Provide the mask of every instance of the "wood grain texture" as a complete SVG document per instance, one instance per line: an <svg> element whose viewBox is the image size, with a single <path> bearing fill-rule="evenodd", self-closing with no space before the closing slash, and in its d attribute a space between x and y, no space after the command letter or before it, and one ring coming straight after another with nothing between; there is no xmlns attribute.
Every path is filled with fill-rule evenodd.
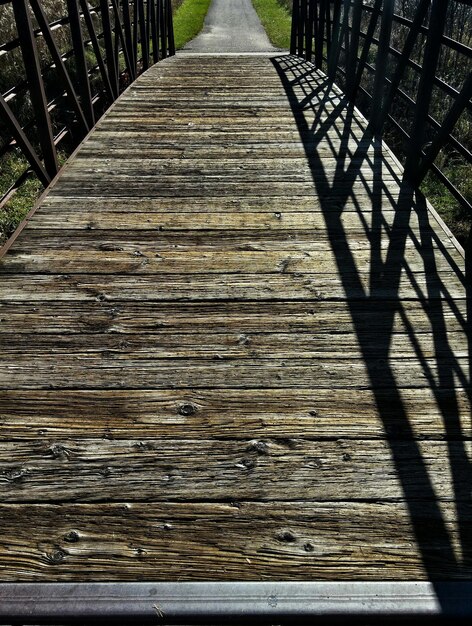
<svg viewBox="0 0 472 626"><path fill-rule="evenodd" d="M300 360L286 359L227 359L216 351L208 358L159 359L126 351L122 358L109 351L105 350L100 354L76 353L62 355L52 354L32 355L27 352L20 356L14 355L1 360L0 369L0 384L3 389L95 389L99 388L110 389L178 389L187 388L204 389L245 388L250 387L274 389L280 387L307 389L329 388L376 389L390 388L392 378L397 381L396 389L428 387L440 381L442 372L458 368L464 380L469 359L450 356L418 360L390 359L387 364L381 356L369 357L367 366L362 359L306 359Z"/></svg>
<svg viewBox="0 0 472 626"><path fill-rule="evenodd" d="M0 304L0 337L2 349L14 350L15 344L8 338L1 335L15 332L20 342L23 334L127 334L173 332L181 336L188 333L195 334L196 327L204 327L205 333L231 333L241 342L245 342L244 333L315 333L324 341L321 336L364 332L363 345L380 345L379 338L388 331L392 332L391 342L397 342L400 334L408 335L413 327L417 342L432 341L433 330L441 325L445 334L465 332L466 302L462 300L449 301L443 306L427 306L428 299L398 301L372 300L367 307L364 301L327 301L319 300L304 302L257 301L161 302L156 306L153 302L133 301L110 303L103 299L92 298L87 302L75 302L73 307L66 302L42 300L40 308L34 304L20 303ZM402 347L407 351L415 348L405 340ZM437 346L447 348L448 341ZM28 347L34 350L34 343Z"/></svg>
<svg viewBox="0 0 472 626"><path fill-rule="evenodd" d="M308 390L281 388L275 389L250 389L198 390L193 389L167 390L4 390L0 395L1 428L6 441L46 439L61 440L73 437L75 441L85 438L126 439L131 437L143 440L150 438L198 439L202 438L238 440L263 436L275 439L305 438L318 440L337 439L396 439L460 440L472 438L469 419L470 403L465 389L400 389L398 401L393 403L390 390L370 390L326 389ZM380 415L375 403L377 398L385 407Z"/></svg>
<svg viewBox="0 0 472 626"><path fill-rule="evenodd" d="M312 65L292 57L193 57L166 59L141 76L102 119L54 184L0 265L0 581L223 580L370 580L461 579L471 578L471 475L472 449L468 289L463 256L424 199L402 183L402 167L387 147L371 136L366 121Z"/></svg>
<svg viewBox="0 0 472 626"><path fill-rule="evenodd" d="M470 564L457 569L455 558L460 554L461 539L456 526L454 505L442 502L439 509L418 502L413 516L404 503L304 502L257 503L240 501L231 503L149 503L33 505L0 505L0 522L3 574L5 580L105 581L120 580L131 581L152 580L173 581L196 580L332 580L335 572L336 580L351 580L353 569L364 570L363 580L442 578L462 579L471 578ZM436 528L443 522L450 536L453 548L436 539ZM421 551L417 545L414 526L421 526L427 542ZM469 509L464 516L465 531L470 532L472 516Z"/></svg>
<svg viewBox="0 0 472 626"><path fill-rule="evenodd" d="M270 274L279 273L292 275L329 274L337 274L337 263L342 263L342 257L335 258L329 250L293 253L289 250L272 251L268 250L258 251L205 251L189 249L160 251L157 246L144 246L127 251L104 249L97 251L83 251L49 250L43 246L41 252L37 254L15 251L6 258L3 264L4 271L14 273L84 273L123 274L127 273L138 274L209 274L213 273L242 274L251 273L252 268L257 267L260 274ZM435 262L438 271L451 272L451 260L443 255L438 255L437 250L425 252L422 256L417 250L408 250L397 256L397 264L402 264L415 274L424 272L424 266L429 262ZM355 251L350 254L359 274L368 272L371 266L370 251ZM384 263L388 250L379 254ZM463 265L462 258L458 262Z"/></svg>
<svg viewBox="0 0 472 626"><path fill-rule="evenodd" d="M444 302L435 306L447 308L451 299L455 301L465 297L464 279L453 270L427 277L423 272L412 276L408 267L399 272L379 273L371 281L371 273L343 272L342 279L338 273L307 275L278 273L268 274L253 272L249 274L228 273L210 274L176 274L168 275L116 274L112 277L99 274L3 274L4 289L0 295L0 304L25 302L29 303L60 302L82 303L87 302L149 302L226 301L230 300L267 302L274 301L301 301L305 304L323 300L359 300L378 301L393 300L396 296L399 301L415 299Z"/></svg>
<svg viewBox="0 0 472 626"><path fill-rule="evenodd" d="M274 502L282 500L326 501L353 500L398 500L403 498L403 488L416 500L428 499L422 480L423 467L417 461L418 455L429 469L432 487L438 500L468 499L468 488L455 493L451 472L456 466L455 478L463 483L467 480L468 467L460 462L463 452L469 459L472 452L472 441L466 442L463 448L442 442L426 442L396 441L394 453L401 459L408 481L402 485L396 471L390 442L361 440L311 441L293 438L278 440L176 440L172 439L114 440L108 438L73 440L55 440L39 437L35 441L3 443L0 455L0 499L5 502L133 501L213 501L245 499Z"/></svg>

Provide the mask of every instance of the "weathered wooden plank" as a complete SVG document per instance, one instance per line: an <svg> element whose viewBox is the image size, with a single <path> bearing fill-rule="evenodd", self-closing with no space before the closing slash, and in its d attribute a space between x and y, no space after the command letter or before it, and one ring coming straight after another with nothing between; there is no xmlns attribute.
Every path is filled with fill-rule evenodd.
<svg viewBox="0 0 472 626"><path fill-rule="evenodd" d="M171 197L175 196L186 197L203 197L207 195L217 197L234 196L239 193L241 197L261 195L265 197L290 195L300 195L305 196L313 191L313 180L299 181L294 180L280 181L274 179L260 180L255 180L248 176L246 180L235 181L231 179L225 180L224 186L216 179L207 178L203 179L197 175L193 177L169 177L165 180L161 177L148 176L143 178L140 182L134 177L121 176L107 179L106 187L101 187L99 178L66 176L64 171L63 183L67 180L68 190L74 195L79 194L95 196L101 192L105 197L118 195L122 193L125 197L130 194L139 197ZM384 189L394 192L398 187L396 181L386 179L382 184L372 175L365 180L360 176L355 180L351 181L346 179L331 181L336 188L336 192L332 199L339 202L350 196L354 198L360 193L362 197L376 186L382 185ZM324 174L320 174L318 195L328 194L331 189L331 184ZM326 208L334 206L329 202Z"/></svg>
<svg viewBox="0 0 472 626"><path fill-rule="evenodd" d="M123 118L127 116L137 120L136 111L152 112L151 102L156 98L156 111L163 111L167 116L173 109L165 106L165 98L167 94L180 105L175 111L177 116L194 112L200 108L211 115L222 103L228 102L229 106L228 111L229 115L239 112L248 117L260 115L278 115L287 119L286 128L297 128L297 122L303 119L313 119L317 115L319 119L328 119L329 126L328 130L341 130L347 121L351 124L354 136L357 131L367 129L368 125L365 118L357 111L348 110L345 98L331 92L323 86L318 87L318 93L310 98L305 91L310 85L293 85L292 95L288 96L285 87L279 83L271 81L266 86L266 95L261 95L262 84L258 87L254 85L254 78L235 77L231 80L214 81L212 85L205 85L201 79L195 81L190 77L187 85L172 85L170 79L153 88L147 86L132 90L122 96L119 107L115 107L108 112L106 120ZM227 118L226 109L220 110L219 123L224 123ZM107 121L101 119L98 128L106 127ZM294 102L298 99L305 102L305 107ZM372 140L372 133L364 135ZM339 120L336 128L334 120Z"/></svg>
<svg viewBox="0 0 472 626"><path fill-rule="evenodd" d="M138 159L145 149L146 157L160 162L169 159L200 159L213 160L223 158L230 162L238 162L247 158L264 160L267 166L273 160L279 160L282 153L287 163L304 160L307 165L306 151L314 151L322 159L334 159L338 155L333 145L321 143L304 145L301 141L290 141L270 140L258 143L249 141L245 142L235 141L207 146L203 143L185 141L181 138L165 141L156 133L152 134L135 131L133 135L133 144L126 148L122 143L128 134L122 131L111 132L102 130L97 137L93 134L78 154L77 161L84 161L89 158L96 159L107 159L117 164L123 159L129 159L134 154ZM375 155L377 160L377 149L367 143L364 147L354 140L342 146L346 159L351 158L357 162L371 163ZM395 160L389 155L382 152L382 161L393 164Z"/></svg>
<svg viewBox="0 0 472 626"><path fill-rule="evenodd" d="M334 189L325 195L307 194L279 196L275 195L261 196L256 193L242 197L237 194L221 196L216 195L200 196L134 196L129 194L125 188L117 188L107 196L97 195L83 196L78 189L75 193L68 189L59 187L46 197L40 208L41 217L51 214L60 215L70 212L87 214L95 210L99 212L156 213L251 213L266 212L283 214L300 212L310 214L325 213L327 217L336 212L355 212L366 216L373 211L384 214L389 218L392 211L411 214L414 221L414 207L398 201L388 189L371 192L366 188L362 188L353 193L343 193L342 185L339 190ZM423 209L419 208L422 226L425 232L436 225L436 220ZM304 227L308 230L311 222L307 222ZM378 236L383 234L379 228ZM370 243L363 237L365 244ZM392 234L383 233L384 237ZM444 230L440 232L444 238Z"/></svg>
<svg viewBox="0 0 472 626"><path fill-rule="evenodd" d="M98 274L185 274L189 275L218 273L237 274L248 274L256 267L259 275L279 273L311 275L337 274L346 262L353 264L360 275L370 272L373 261L371 251L356 251L337 254L327 250L323 251L254 251L238 250L205 251L191 249L161 251L157 243L151 246L135 246L133 250L50 250L44 243L36 250L25 253L15 249L3 262L2 269L4 273L59 273L82 274L88 272ZM390 267L395 263L414 274L424 272L426 267L434 261L437 272L451 272L451 257L445 257L443 253L419 252L411 248L405 251L380 250L375 256L378 274L382 273L382 263L388 262ZM466 261L457 253L455 257L458 273L464 275Z"/></svg>
<svg viewBox="0 0 472 626"><path fill-rule="evenodd" d="M390 235L404 238L424 232L425 236L433 237L433 232L427 220L419 222L417 215L406 212L400 215L395 211L383 211L382 216L374 212L359 215L353 212L345 212L336 205L336 198L331 203L331 211L326 213L304 211L294 212L287 210L283 211L235 212L221 212L202 213L196 212L176 213L152 211L143 211L139 213L126 212L126 195L124 199L116 198L121 210L67 212L61 213L57 210L41 211L35 214L29 222L29 228L34 229L52 228L58 230L78 228L127 230L182 231L209 231L213 230L238 232L243 231L286 231L288 238L290 231L311 230L314 239L320 231L326 235L329 226L329 234L352 232L353 240L364 239L373 231L390 228ZM185 194L185 189L193 196L192 191L200 194L204 198L204 185L194 188L181 188L181 193ZM165 197L165 193L171 194L171 189L167 187L160 197ZM145 197L145 189L140 187L138 195ZM220 190L224 196L226 190ZM255 195L253 187L251 196ZM212 191L219 191L216 187Z"/></svg>
<svg viewBox="0 0 472 626"><path fill-rule="evenodd" d="M159 133L151 133L134 129L132 133L133 144L128 146L123 145L130 135L130 130L114 129L105 126L96 128L76 157L81 159L88 155L95 157L103 151L104 158L122 158L138 152L140 145L151 158L158 159L167 154L170 158L180 158L184 154L209 159L221 154L229 160L238 158L239 151L244 151L248 156L267 155L271 158L279 158L283 153L287 159L305 157L312 152L321 156L325 155L329 158L341 153L345 158L352 157L358 159L371 160L374 154L378 160L392 156L385 147L373 142L367 137L363 139L331 137L329 142L321 140L314 141L312 137L301 136L299 132L286 128L275 135L265 130L262 134L256 127L253 133L246 132L224 142L225 134L215 135L215 142L209 145L195 140L198 136L193 128L188 129L189 136L176 135L173 139ZM265 141L261 141L261 135L265 137ZM207 135L202 134L202 139Z"/></svg>
<svg viewBox="0 0 472 626"><path fill-rule="evenodd" d="M270 58L186 58L164 61L144 75L107 114L57 181L2 265L0 297L0 499L0 563L3 580L362 579L471 578L465 559L471 510L469 487L471 448L467 295L462 257L421 198L410 198L400 185L401 169L389 149L372 139L361 114L348 112L343 95L307 63L290 58L291 101Z"/></svg>
<svg viewBox="0 0 472 626"><path fill-rule="evenodd" d="M194 333L196 328L204 328L205 332L232 333L236 336L263 332L286 333L313 333L320 337L324 334L349 333L362 335L364 341L377 341L383 337L395 342L397 333L406 334L418 341L421 335L435 333L439 343L451 333L463 333L467 325L466 301L460 300L445 302L443 306L432 306L426 301L368 301L352 302L334 301L292 302L211 302L160 303L157 307L152 303L139 302L113 303L92 300L92 302L74 302L73 307L66 301L42 301L40 306L26 303L0 304L0 333L14 333L17 340L21 341L20 335L34 333L38 335L46 334L81 333L86 335L100 333L125 334L131 333L154 334L162 332L172 332L178 335ZM15 345L3 338L2 346Z"/></svg>
<svg viewBox="0 0 472 626"><path fill-rule="evenodd" d="M300 180L313 180L319 166L308 161L306 157L286 159L275 158L267 159L256 158L260 155L243 159L221 157L217 159L204 157L194 158L187 156L183 158L154 158L147 154L139 160L129 156L117 159L112 151L105 159L99 154L95 157L85 156L75 160L73 170L75 179L87 175L96 175L106 180L110 177L130 176L138 174L144 177L149 175L160 176L164 181L168 177L181 175L191 180L192 176L217 176L222 179L229 178L237 180L246 176L263 180L267 177L282 181L287 179ZM395 159L390 155L390 159L384 156L377 161L372 157L366 160L362 157L352 157L346 162L345 171L358 164L360 176L367 181L372 174L380 175L385 181L401 171ZM323 175L332 176L334 172L339 176L340 156L326 153L323 156ZM105 142L102 149L106 155L107 146Z"/></svg>
<svg viewBox="0 0 472 626"><path fill-rule="evenodd" d="M426 277L422 272L412 278L406 270L381 274L372 286L370 273L362 275L354 273L340 275L303 275L275 273L270 275L248 274L229 274L193 275L191 279L186 275L134 275L131 281L127 275L114 275L112 281L108 276L89 274L66 274L50 275L32 274L3 276L3 288L0 294L0 303L27 302L31 303L66 302L76 303L81 302L117 302L137 301L144 302L245 300L250 301L297 301L312 302L320 300L355 300L372 301L414 299L442 300L447 303L454 299L465 299L466 295L463 282L455 273L449 272Z"/></svg>
<svg viewBox="0 0 472 626"><path fill-rule="evenodd" d="M365 357L361 360L317 358L283 360L262 358L230 359L216 353L209 359L188 358L173 359L135 355L132 351L125 352L122 359L118 359L113 351L104 351L100 354L81 353L61 355L43 354L39 356L26 353L8 358L4 357L0 363L0 388L7 389L89 388L93 389L142 388L160 389L175 388L298 388L307 389L330 388L391 388L393 394L396 388L428 388L445 376L451 380L455 374L467 385L468 379L468 357L455 357L451 355L429 358L423 358L419 355L413 359L385 358L385 354L380 357Z"/></svg>
<svg viewBox="0 0 472 626"><path fill-rule="evenodd" d="M321 259L320 273L335 272L346 263L355 264L360 270L365 271L378 262L391 264L396 259L400 265L416 273L422 268L430 267L433 261L439 271L455 271L459 276L464 275L464 258L455 247L452 240L441 242L435 232L421 245L416 234L412 233L408 236L380 237L374 252L359 233L359 240L352 240L348 249L342 246L342 232L330 240L327 235L314 237L310 231L292 231L288 238L283 231L267 231L263 234L251 231L228 233L216 231L141 231L77 229L68 230L42 229L31 229L26 232L7 258L2 263L6 273L10 273L22 263L27 271L37 271L50 272L61 252L71 267L84 258L84 269L88 263L88 255L98 257L103 266L94 266L95 273L110 273L110 267L120 263L125 267L142 255L156 263L161 260L157 273L161 273L164 266L169 267L169 273L175 271L175 261L178 255L185 259L184 266L194 269L208 267L211 273L225 268L229 271L238 271L248 259L261 260L261 273L273 272L311 273L310 268L315 266L314 260ZM403 253L395 253L396 244L403 245ZM149 273L152 268L144 267L138 271ZM63 242L67 237L68 247L64 250ZM250 272L255 267L251 265L245 268ZM45 259L51 260L51 265L45 265Z"/></svg>
<svg viewBox="0 0 472 626"><path fill-rule="evenodd" d="M142 114L114 116L113 122L118 130L131 126L137 130L144 132L148 130L152 132L165 131L169 134L189 129L202 133L210 131L215 132L229 132L246 131L249 123L257 123L259 132L269 131L273 134L280 130L287 132L287 122L293 125L294 137L296 132L302 139L306 137L306 131L299 132L289 111L286 118L264 115L241 116L222 120L221 116L215 115L202 118L197 111L192 115L181 114L178 118L173 116L168 119L163 119L151 114L147 117L144 112ZM321 122L329 123L333 121L333 127L336 119L332 113L320 114ZM354 138L360 140L365 138L365 129L359 127L354 134ZM340 137L339 128L330 132L333 137ZM331 135L327 131L325 141L327 145ZM348 121L341 117L339 123ZM314 118L309 121L314 123Z"/></svg>
<svg viewBox="0 0 472 626"><path fill-rule="evenodd" d="M230 332L216 332L204 322L199 326L194 319L193 330L185 334L163 331L157 333L117 335L108 333L102 334L71 334L31 333L31 329L27 328L15 338L14 343L5 340L5 335L0 333L0 349L6 361L16 355L19 359L38 358L45 354L66 356L72 354L77 358L88 356L112 357L117 362L130 359L173 359L177 358L190 359L303 359L349 359L353 360L384 357L386 353L386 341L377 333L371 335L341 332L301 333L295 331L276 333L262 327L250 333ZM415 334L413 341L407 332L394 334L388 341L388 354L391 359L416 358L420 353L423 358L444 357L466 358L470 352L461 332L448 333L445 329L440 343L430 333Z"/></svg>
<svg viewBox="0 0 472 626"><path fill-rule="evenodd" d="M220 129L216 128L207 130L195 127L190 127L175 129L160 128L159 132L153 131L150 123L143 129L136 128L132 134L123 127L117 129L117 138L134 136L138 139L146 134L149 141L153 137L164 145L170 141L175 142L183 142L183 131L190 145L198 143L204 144L228 145L228 149L233 143L267 143L278 144L282 142L298 142L302 140L307 149L313 144L313 137L312 133L301 131L295 127L289 127L280 123L275 129L270 124L263 128L258 127L253 130L247 130L250 125L249 119L243 129ZM345 140L340 136L330 137L328 145L331 151L345 146L347 151L350 146L349 140ZM368 149L371 143L368 138L356 137L352 140L357 143L361 152ZM315 145L321 145L320 150L325 151L322 140ZM96 131L97 136L103 126L99 126Z"/></svg>
<svg viewBox="0 0 472 626"><path fill-rule="evenodd" d="M224 389L197 390L191 389L175 390L17 390L0 392L1 431L3 440L35 440L39 437L80 440L86 438L135 439L190 439L209 438L226 439L269 438L273 439L310 438L319 440L336 438L383 439L422 439L439 440L448 438L471 439L470 420L471 401L464 389L397 389L397 400L393 402L391 390L354 390L339 389L293 390L281 388L276 390L251 388L246 390Z"/></svg>
<svg viewBox="0 0 472 626"><path fill-rule="evenodd" d="M213 85L220 89L229 89L234 90L243 89L255 89L254 80L254 75L240 76L236 75L232 76L232 71L209 84L209 79L213 76L205 76L204 72L194 76L186 75L178 76L179 80L176 85L176 75L160 76L153 75L152 81L155 91L168 92L171 94L173 89L184 90L184 89L191 90L195 88L206 89L210 95ZM324 92L329 94L328 81L325 79L322 83L316 80L311 80L308 76L308 80L302 79L299 84L293 84L293 89L314 88L320 87L320 98ZM283 89L280 81L275 74L270 81L268 78L259 82L259 94L261 88L273 90L279 90ZM143 79L143 85L147 86L146 82ZM339 97L336 93L333 98ZM283 92L285 97L287 92Z"/></svg>
<svg viewBox="0 0 472 626"><path fill-rule="evenodd" d="M225 233L221 231L179 232L171 232L139 231L75 229L71 230L39 228L26 230L11 252L12 255L38 252L40 249L51 250L64 250L64 239L68 242L67 251L80 250L107 252L119 252L140 250L146 253L150 250L191 251L266 252L323 252L330 256L343 238L342 232L330 240L327 233L317 233L315 238L310 230L292 231L288 234L282 231L249 231ZM439 240L438 232L430 231L428 240L422 245L414 231L405 238L400 233L396 236L383 232L379 233L375 253L367 239L360 235L356 240L353 235L349 248L354 257L360 252L380 255L384 260L387 249L395 255L395 244L403 244L405 255L413 256L415 250L420 254L442 256L450 260L451 267L463 265L463 257L449 239ZM336 252L338 258L342 258L349 253L340 246Z"/></svg>
<svg viewBox="0 0 472 626"><path fill-rule="evenodd" d="M469 508L463 511L460 530L455 523L456 512L453 504L395 503L359 503L353 502L321 503L315 502L261 503L241 502L232 504L146 503L35 505L0 505L1 553L2 579L11 581L40 580L124 581L193 580L383 580L451 579L471 578L470 564L461 562L460 533L470 534L471 514ZM33 527L35 537L33 542L30 534Z"/></svg>
<svg viewBox="0 0 472 626"><path fill-rule="evenodd" d="M341 179L334 168L321 171L318 168L312 171L299 169L290 170L289 166L279 172L270 168L263 170L245 170L237 166L218 169L214 160L204 167L201 160L199 166L193 167L184 163L177 163L175 168L167 163L161 166L156 165L140 168L123 168L118 161L115 168L111 163L104 167L90 163L84 168L75 168L64 173L62 182L73 190L78 182L87 181L86 189L99 181L118 189L128 181L133 181L132 189L136 183L136 177L138 173L143 182L154 181L165 188L168 184L175 187L180 183L194 184L199 181L207 184L218 182L222 184L228 182L234 185L239 184L256 183L261 186L269 182L274 182L276 192L282 184L286 184L288 193L293 192L293 183L301 185L301 190L308 194L309 184L313 188L313 183L319 181L320 186L332 181L339 181L341 185L363 188L366 183L378 182L381 178L383 186L392 181L397 182L397 176L387 170L385 174L370 167L368 172L361 171L352 173ZM151 184L150 191L157 187Z"/></svg>
<svg viewBox="0 0 472 626"><path fill-rule="evenodd" d="M324 500L331 501L379 499L383 501L411 498L429 500L433 492L435 500L470 500L468 480L472 440L451 445L440 441L392 441L341 439L335 441L298 439L222 440L177 440L148 438L144 441L102 439L60 440L39 436L33 441L2 442L0 457L1 476L0 495L2 502L64 502L78 500L82 502L107 501L227 501L245 499L274 502L296 500Z"/></svg>

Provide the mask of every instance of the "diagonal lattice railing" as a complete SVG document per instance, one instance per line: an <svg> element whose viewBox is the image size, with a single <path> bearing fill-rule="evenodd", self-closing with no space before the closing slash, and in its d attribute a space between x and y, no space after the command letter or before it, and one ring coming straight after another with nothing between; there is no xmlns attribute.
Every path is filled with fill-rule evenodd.
<svg viewBox="0 0 472 626"><path fill-rule="evenodd" d="M29 176L35 175L46 187L59 170L58 147L67 143L69 153L90 130L103 112L136 77L154 63L175 53L171 4L170 0L78 0L58 0L54 3L43 0L0 0L0 7L5 21L11 23L14 36L8 41L0 41L0 76L13 67L18 74L12 84L5 85L5 80L0 83L0 162L10 152L20 150L25 160L25 168L0 195L0 209L10 200Z"/></svg>
<svg viewBox="0 0 472 626"><path fill-rule="evenodd" d="M405 179L419 187L426 176L432 176L463 206L471 212L470 184L472 157L472 47L472 2L468 0L418 0L414 2L402 2L398 0L293 0L291 52L310 60L343 88L348 99L359 107L369 120L372 131L379 136L387 131L389 140L403 157Z"/></svg>

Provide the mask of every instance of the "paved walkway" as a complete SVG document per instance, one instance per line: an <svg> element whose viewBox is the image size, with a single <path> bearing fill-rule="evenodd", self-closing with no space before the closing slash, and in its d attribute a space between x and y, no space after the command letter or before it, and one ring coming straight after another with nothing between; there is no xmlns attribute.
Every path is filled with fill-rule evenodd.
<svg viewBox="0 0 472 626"><path fill-rule="evenodd" d="M201 33L184 47L184 51L199 53L223 53L232 52L236 53L253 52L270 52L275 50L269 40L265 31L253 6L251 0L213 0L205 21L204 27Z"/></svg>

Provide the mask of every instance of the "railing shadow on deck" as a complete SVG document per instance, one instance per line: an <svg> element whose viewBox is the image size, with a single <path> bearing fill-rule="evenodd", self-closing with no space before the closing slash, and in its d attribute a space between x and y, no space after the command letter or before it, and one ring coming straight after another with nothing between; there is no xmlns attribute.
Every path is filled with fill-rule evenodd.
<svg viewBox="0 0 472 626"><path fill-rule="evenodd" d="M347 145L354 140L353 129L359 130L353 106L342 94L333 98L332 84L312 64L294 56L282 56L272 60L285 89L308 159L330 243L379 414L382 420L397 475L399 479L426 576L433 581L444 575L444 562L449 563L448 571L452 579L469 578L472 566L471 499L471 467L463 437L465 430L470 438L470 423L460 423L459 394L466 394L470 404L470 373L455 355L448 339L445 312L452 311L458 326L464 331L470 344L470 323L465 312L458 309L436 265L432 249L437 248L448 258L448 250L430 224L434 219L423 196L401 180L383 156L382 142L374 137L366 126L354 152ZM423 458L419 444L392 367L390 351L394 330L394 316L399 316L405 328L412 353L420 364L441 416L448 448L451 482L460 546L453 545L446 520ZM367 290L356 264L349 232L343 227L342 216L349 197L356 203L354 183L362 181L361 166L369 160L373 178L367 197L372 215L371 227L364 221L365 239L369 243L370 267ZM407 277L408 285L417 293L431 329L436 372L432 371L413 327L407 317L399 292L402 272ZM382 331L365 324L365 315L385 288L392 292L392 301L385 307ZM337 161L334 174L326 172L319 144L329 131L338 135L338 147L331 146ZM407 244L421 251L426 279L425 287L418 284L405 254ZM388 196L394 215L388 238L385 262L381 255L381 234L386 225L382 215L381 193ZM463 271L449 258L454 272L470 296L470 288ZM393 194L381 175L388 170L389 179L396 178L399 194ZM419 224L420 241L416 239L408 225L414 215ZM304 118L307 110L315 121L312 125ZM446 597L437 597L443 607L449 602ZM377 345L376 354L372 354L371 345ZM424 496L418 499L419 488Z"/></svg>

